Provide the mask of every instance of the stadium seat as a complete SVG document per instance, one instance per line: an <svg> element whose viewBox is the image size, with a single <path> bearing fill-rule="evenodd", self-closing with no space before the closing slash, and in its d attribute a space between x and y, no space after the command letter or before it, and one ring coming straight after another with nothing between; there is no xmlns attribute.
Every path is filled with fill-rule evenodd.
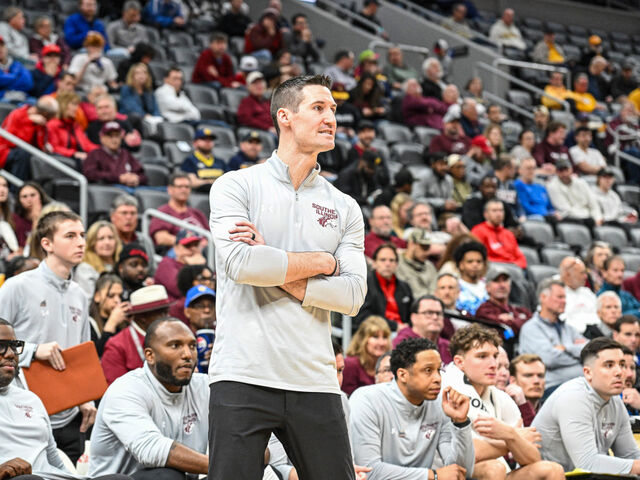
<svg viewBox="0 0 640 480"><path fill-rule="evenodd" d="M633 53L633 49L631 44L619 41L615 41L612 43L612 47L614 51L622 53L626 55L629 55Z"/></svg>
<svg viewBox="0 0 640 480"><path fill-rule="evenodd" d="M501 124L501 128L503 135L505 146L508 150L518 144L518 138L523 128L520 123L512 120L507 120Z"/></svg>
<svg viewBox="0 0 640 480"><path fill-rule="evenodd" d="M194 133L193 127L187 124L179 124L167 122L163 122L158 125L158 133L163 142L172 141L185 141L190 143L193 141Z"/></svg>
<svg viewBox="0 0 640 480"><path fill-rule="evenodd" d="M162 43L161 39L160 34L157 29L154 28L150 26L146 26L146 31L149 42L152 45L158 45Z"/></svg>
<svg viewBox="0 0 640 480"><path fill-rule="evenodd" d="M388 122L379 125L378 130L379 136L389 144L392 144L400 142L408 143L412 141L412 135L411 131L407 126Z"/></svg>
<svg viewBox="0 0 640 480"><path fill-rule="evenodd" d="M187 46L193 48L194 44L193 37L189 34L185 32L174 31L166 30L164 36L167 45L172 46Z"/></svg>
<svg viewBox="0 0 640 480"><path fill-rule="evenodd" d="M77 180L69 178L55 178L49 182L46 189L52 198L69 206L74 211L78 212L80 203L79 198L79 183Z"/></svg>
<svg viewBox="0 0 640 480"><path fill-rule="evenodd" d="M628 204L637 209L640 205L640 187L633 185L617 185L615 188L620 196L623 202Z"/></svg>
<svg viewBox="0 0 640 480"><path fill-rule="evenodd" d="M113 186L105 185L90 184L88 187L88 213L91 215L102 214L107 212L111 209L111 204L115 198L125 193L122 189Z"/></svg>
<svg viewBox="0 0 640 480"><path fill-rule="evenodd" d="M167 203L169 199L169 195L165 192L155 190L147 189L137 189L134 195L138 198L141 207L139 212L143 212L150 208L157 208L162 205Z"/></svg>
<svg viewBox="0 0 640 480"><path fill-rule="evenodd" d="M416 141L426 147L430 145L432 139L440 134L439 130L428 127L422 126L415 126L414 129L414 136Z"/></svg>
<svg viewBox="0 0 640 480"><path fill-rule="evenodd" d="M578 47L583 49L587 47L588 45L588 36L581 36L575 35L571 34L573 35L569 35L568 40L571 44Z"/></svg>
<svg viewBox="0 0 640 480"><path fill-rule="evenodd" d="M631 230L631 232L632 242L635 247L640 248L640 228L635 228Z"/></svg>
<svg viewBox="0 0 640 480"><path fill-rule="evenodd" d="M551 110L551 120L559 122L566 126L568 130L572 129L574 124L574 119L573 115L569 112L561 110Z"/></svg>
<svg viewBox="0 0 640 480"><path fill-rule="evenodd" d="M546 24L547 28L557 34L563 33L563 34L567 32L565 25L555 22L551 21L547 21Z"/></svg>
<svg viewBox="0 0 640 480"><path fill-rule="evenodd" d="M384 162L388 163L391 159L391 153L390 148L385 141L377 137L372 143L372 147L376 149L380 155Z"/></svg>
<svg viewBox="0 0 640 480"><path fill-rule="evenodd" d="M550 247L546 247L541 250L541 254L542 264L551 266L558 267L563 259L568 256L572 256L573 252L570 250L561 249Z"/></svg>
<svg viewBox="0 0 640 480"><path fill-rule="evenodd" d="M564 44L563 47L565 58L569 61L579 61L581 57L582 53L581 49L577 46L569 44Z"/></svg>
<svg viewBox="0 0 640 480"><path fill-rule="evenodd" d="M154 79L157 84L162 84L164 78L167 72L168 68L167 63L160 61L154 61L149 62L148 66L152 73Z"/></svg>
<svg viewBox="0 0 640 480"><path fill-rule="evenodd" d="M559 273L558 268L553 266L543 265L531 265L527 267L528 273L528 277L534 282L536 286L543 280Z"/></svg>
<svg viewBox="0 0 640 480"><path fill-rule="evenodd" d="M155 142L147 139L143 139L141 143L139 151L133 154L139 159L152 158L158 158L163 156L162 151L159 145Z"/></svg>
<svg viewBox="0 0 640 480"><path fill-rule="evenodd" d="M203 123L199 125L199 128L206 128L212 131L216 136L215 145L218 146L234 147L237 146L236 136L232 129L216 125L209 125Z"/></svg>
<svg viewBox="0 0 640 480"><path fill-rule="evenodd" d="M225 122L227 121L227 111L223 106L219 105L213 105L194 102L194 104L199 111L201 115L201 120L205 121L208 120L215 120Z"/></svg>
<svg viewBox="0 0 640 480"><path fill-rule="evenodd" d="M520 245L520 249L525 256L527 260L527 265L536 265L540 264L540 258L538 253L535 248L523 245Z"/></svg>
<svg viewBox="0 0 640 480"><path fill-rule="evenodd" d="M262 154L271 156L272 151L276 149L276 142L273 136L270 132L262 130L252 129L248 127L239 127L237 130L237 137L240 141L248 132L254 131L258 133L262 142ZM342 158L346 161L346 155Z"/></svg>
<svg viewBox="0 0 640 480"><path fill-rule="evenodd" d="M168 54L169 58L174 61L181 65L195 65L199 57L199 53L195 51L193 46L174 46L169 47ZM190 76L188 77L185 74L185 78L191 78Z"/></svg>
<svg viewBox="0 0 640 480"><path fill-rule="evenodd" d="M584 37L588 37L588 33L586 28L580 25L568 25L567 27L567 31L571 34L577 36Z"/></svg>
<svg viewBox="0 0 640 480"><path fill-rule="evenodd" d="M227 163L230 158L235 155L238 149L237 147L227 146L215 146L213 149L213 154L216 159L221 159ZM270 156L271 151L268 155Z"/></svg>
<svg viewBox="0 0 640 480"><path fill-rule="evenodd" d="M414 143L397 143L391 147L391 160L399 162L403 165L424 164L423 153L424 146Z"/></svg>
<svg viewBox="0 0 640 480"><path fill-rule="evenodd" d="M214 88L196 84L188 83L184 85L184 89L189 97L193 103L200 103L212 105L218 105L220 102L219 98L218 93Z"/></svg>
<svg viewBox="0 0 640 480"><path fill-rule="evenodd" d="M638 272L640 269L640 258L637 254L625 253L623 252L618 255L624 260L625 264L625 269L629 271Z"/></svg>
<svg viewBox="0 0 640 480"><path fill-rule="evenodd" d="M620 42L630 44L632 41L631 37L627 34L623 32L616 31L612 31L609 35L610 39L614 42Z"/></svg>
<svg viewBox="0 0 640 480"><path fill-rule="evenodd" d="M526 17L522 19L523 24L530 28L533 28L539 30L543 30L543 25L542 21L536 18L530 17Z"/></svg>
<svg viewBox="0 0 640 480"><path fill-rule="evenodd" d="M168 184L168 180L170 172L168 168L164 166L160 165L151 164L145 163L143 166L144 172L147 178L147 186L165 186Z"/></svg>
<svg viewBox="0 0 640 480"><path fill-rule="evenodd" d="M178 147L175 142L165 142L163 146L164 151L168 160L170 164L176 166L180 166L186 157L191 154L191 146L188 151L184 151L179 148Z"/></svg>
<svg viewBox="0 0 640 480"><path fill-rule="evenodd" d="M59 170L36 158L32 157L30 163L31 165L32 179L42 184L54 179L62 177L65 178L69 178ZM57 156L53 157L65 165L75 170L76 168L76 164L74 160L65 157Z"/></svg>
<svg viewBox="0 0 640 480"><path fill-rule="evenodd" d="M335 147L339 152L343 161L346 162L349 150L353 147L349 140L339 138L335 138ZM238 129L239 136L241 136L240 133L240 129ZM263 146L263 152L264 150L264 144ZM245 128L244 126L240 128Z"/></svg>
<svg viewBox="0 0 640 480"><path fill-rule="evenodd" d="M604 241L608 243L612 246L618 249L622 249L628 245L627 237L625 231L621 228L615 226L607 225L599 226L594 228L594 236L596 240Z"/></svg>
<svg viewBox="0 0 640 480"><path fill-rule="evenodd" d="M199 193L191 193L189 200L189 205L194 208L200 211L204 214L207 219L209 218L210 210L209 194Z"/></svg>
<svg viewBox="0 0 640 480"><path fill-rule="evenodd" d="M554 233L552 227L548 223L539 221L525 221L522 225L524 234L529 237L534 239L538 245L548 245L554 242Z"/></svg>
<svg viewBox="0 0 640 480"><path fill-rule="evenodd" d="M246 91L228 88L222 88L220 91L220 96L221 102L229 107L232 111L237 112L240 103L248 94Z"/></svg>
<svg viewBox="0 0 640 480"><path fill-rule="evenodd" d="M578 224L568 223L559 223L557 226L558 235L562 241L568 244L572 247L580 248L591 243L592 240L590 231L586 226Z"/></svg>
<svg viewBox="0 0 640 480"><path fill-rule="evenodd" d="M607 168L613 172L614 174L615 180L617 184L624 184L626 181L625 176L621 168L614 165L607 165Z"/></svg>

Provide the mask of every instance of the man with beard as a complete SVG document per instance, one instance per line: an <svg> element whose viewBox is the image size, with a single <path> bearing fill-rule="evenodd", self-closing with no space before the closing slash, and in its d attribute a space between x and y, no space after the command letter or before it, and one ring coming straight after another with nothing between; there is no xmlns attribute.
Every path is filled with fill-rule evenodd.
<svg viewBox="0 0 640 480"><path fill-rule="evenodd" d="M432 154L425 152L430 164L430 169L425 171L420 178L416 180L412 188L412 197L418 199L425 198L430 204L435 209L451 211L457 210L460 206L457 202L453 200L454 187L454 183L452 178L449 174L448 158L444 153L440 152Z"/></svg>
<svg viewBox="0 0 640 480"><path fill-rule="evenodd" d="M183 172L187 173L192 187L200 192L208 193L210 186L213 182L227 171L227 165L222 161L215 158L212 152L215 144L216 135L210 128L199 128L195 134L193 144L193 151L183 162L180 168Z"/></svg>
<svg viewBox="0 0 640 480"><path fill-rule="evenodd" d="M428 231L420 228L414 228L409 235L407 248L405 252L400 253L398 268L396 273L399 279L409 284L414 297L420 297L434 292L436 285L437 270L433 264L428 258L431 245L431 240Z"/></svg>
<svg viewBox="0 0 640 480"><path fill-rule="evenodd" d="M368 205L372 198L373 192L378 192L389 183L389 178L380 156L373 150L365 150L361 157L339 172L335 185L338 189L354 198L361 206Z"/></svg>
<svg viewBox="0 0 640 480"><path fill-rule="evenodd" d="M91 455L89 469L91 476L117 472L136 475L138 479L163 479L176 478L176 472L204 474L208 472L207 440L208 434L208 404L209 400L208 379L204 374L194 373L197 362L196 338L185 324L176 318L166 317L155 321L148 326L144 342L144 366L124 375L109 387L102 399L91 438Z"/></svg>
<svg viewBox="0 0 640 480"><path fill-rule="evenodd" d="M148 256L144 249L141 245L135 243L131 243L124 246L119 258L116 268L117 274L123 281L123 292L122 297L123 301L128 301L131 293L143 287L148 276Z"/></svg>
<svg viewBox="0 0 640 480"><path fill-rule="evenodd" d="M402 249L406 248L407 244L403 239L393 235L391 210L386 205L380 205L373 208L369 221L370 231L365 237L364 241L365 245L365 257L372 258L375 250L382 244L390 242L396 247Z"/></svg>
<svg viewBox="0 0 640 480"><path fill-rule="evenodd" d="M535 354L522 354L513 359L510 363L509 368L510 377L509 381L509 385L516 385L520 387L526 400L531 406L535 414L541 406L541 401L545 388L545 379L546 367L539 356ZM520 405L518 401L514 397L514 401ZM508 386L506 392L510 393ZM525 423L525 427L530 426Z"/></svg>

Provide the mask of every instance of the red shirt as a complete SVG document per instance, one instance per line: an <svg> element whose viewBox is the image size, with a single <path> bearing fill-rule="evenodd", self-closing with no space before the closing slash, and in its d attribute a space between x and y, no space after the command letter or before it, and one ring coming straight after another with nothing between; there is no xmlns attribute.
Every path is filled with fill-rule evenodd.
<svg viewBox="0 0 640 480"><path fill-rule="evenodd" d="M90 141L80 126L73 120L52 119L47 124L47 128L50 142L55 153L67 157L72 157L74 153L80 151L88 153L100 147Z"/></svg>
<svg viewBox="0 0 640 480"><path fill-rule="evenodd" d="M479 306L479 307L474 315L482 319L491 321L497 324L501 323L507 325L511 328L517 336L523 324L531 318L532 312L526 308L513 306L509 304L505 305L495 303L490 300L487 300ZM511 314L512 318L511 320L504 321L499 319L499 316L504 313Z"/></svg>
<svg viewBox="0 0 640 480"><path fill-rule="evenodd" d="M175 259L167 256L165 256L158 265L154 277L154 283L163 285L167 291L168 296L171 301L175 301L182 296L180 291L177 286L177 276L179 272L185 265L179 262Z"/></svg>
<svg viewBox="0 0 640 480"><path fill-rule="evenodd" d="M396 279L395 274L391 279L387 280L376 272L375 273L382 291L386 299L386 303L385 318L401 325L403 323L400 316L398 306L395 298L396 284Z"/></svg>
<svg viewBox="0 0 640 480"><path fill-rule="evenodd" d="M442 365L445 365L453 361L449 348L450 341L439 336L436 344L441 357ZM395 349L399 343L406 339L411 338L421 338L419 334L414 331L410 326L399 331L397 335L393 341L393 348Z"/></svg>
<svg viewBox="0 0 640 480"><path fill-rule="evenodd" d="M272 119L270 113L270 100L263 98L258 98L250 95L242 99L237 112L237 124L240 126L247 126L253 128L264 130L267 130L273 126Z"/></svg>
<svg viewBox="0 0 640 480"><path fill-rule="evenodd" d="M126 328L107 340L101 360L102 367L107 381L110 384L118 378L130 371L143 367L143 361L133 340L130 328ZM144 346L144 336L137 331L135 332L139 340L140 346Z"/></svg>
<svg viewBox="0 0 640 480"><path fill-rule="evenodd" d="M2 128L6 130L10 133L40 149L44 148L46 133L46 127L34 123L29 119L28 114L29 104L12 111L2 122ZM4 168L8 154L16 146L4 138L0 137L0 168Z"/></svg>
<svg viewBox="0 0 640 480"><path fill-rule="evenodd" d="M494 226L485 221L472 228L471 233L477 237L486 247L488 260L492 262L513 263L524 269L527 267L527 259L519 248L517 241L513 233L501 225Z"/></svg>
<svg viewBox="0 0 640 480"><path fill-rule="evenodd" d="M407 242L404 240L396 236L392 236L388 238L384 238L378 235L373 232L371 232L365 236L365 256L372 258L375 251L379 246L385 243L392 243L396 248L401 249L405 249L407 246Z"/></svg>
<svg viewBox="0 0 640 480"><path fill-rule="evenodd" d="M218 82L225 87L230 87L232 82L236 79L234 72L232 61L228 54L224 53L219 57L215 57L210 49L206 48L200 55L198 59L192 75L192 83ZM214 66L218 73L217 77L213 75L208 71L209 66Z"/></svg>

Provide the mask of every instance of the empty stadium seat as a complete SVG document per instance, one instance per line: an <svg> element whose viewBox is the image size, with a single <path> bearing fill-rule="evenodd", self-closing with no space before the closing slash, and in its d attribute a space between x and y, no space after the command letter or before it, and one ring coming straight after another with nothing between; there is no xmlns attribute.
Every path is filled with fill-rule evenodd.
<svg viewBox="0 0 640 480"><path fill-rule="evenodd" d="M573 129L574 122L574 118L571 112L560 110L551 110L551 120L559 122L565 125L568 130Z"/></svg>
<svg viewBox="0 0 640 480"><path fill-rule="evenodd" d="M391 148L391 160L399 162L403 165L424 164L423 153L424 146L414 143L396 143Z"/></svg>
<svg viewBox="0 0 640 480"><path fill-rule="evenodd" d="M199 111L201 115L201 120L205 121L208 120L215 120L225 122L227 122L227 111L224 106L218 105L213 105L194 102L194 104Z"/></svg>
<svg viewBox="0 0 640 480"><path fill-rule="evenodd" d="M542 249L540 255L542 260L542 264L551 266L555 267L559 267L560 263L565 257L573 255L572 251L568 250L555 248L551 247L547 247Z"/></svg>
<svg viewBox="0 0 640 480"><path fill-rule="evenodd" d="M194 133L194 128L187 124L179 124L167 122L163 122L158 125L158 133L161 139L166 142L169 141L185 141L190 143L193 141Z"/></svg>
<svg viewBox="0 0 640 480"><path fill-rule="evenodd" d="M174 46L182 46L189 47L193 48L194 43L193 38L191 35L185 32L174 31L166 30L164 35L167 45Z"/></svg>
<svg viewBox="0 0 640 480"><path fill-rule="evenodd" d="M548 245L554 241L555 237L552 227L548 223L539 221L527 221L522 224L523 231L525 235L535 240L538 245Z"/></svg>
<svg viewBox="0 0 640 480"><path fill-rule="evenodd" d="M191 193L190 197L188 202L190 206L200 211L204 214L207 219L209 218L210 208L209 195L204 193Z"/></svg>
<svg viewBox="0 0 640 480"><path fill-rule="evenodd" d="M167 203L169 199L168 193L160 191L148 189L136 189L135 195L138 199L140 203L140 212L143 212L148 209L151 208L157 209L160 206Z"/></svg>
<svg viewBox="0 0 640 480"><path fill-rule="evenodd" d="M200 103L212 105L216 105L220 103L219 97L217 92L214 88L196 84L188 83L184 85L184 89L189 97L193 103Z"/></svg>
<svg viewBox="0 0 640 480"><path fill-rule="evenodd" d="M573 247L582 247L591 243L592 240L590 231L586 226L578 224L568 223L558 223L557 228L558 234L561 240Z"/></svg>
<svg viewBox="0 0 640 480"><path fill-rule="evenodd" d="M163 157L162 151L159 145L155 142L147 139L143 139L141 143L139 151L134 154L138 159L153 158Z"/></svg>
<svg viewBox="0 0 640 480"><path fill-rule="evenodd" d="M528 265L536 265L540 264L540 258L538 253L535 248L523 245L520 245L520 249L526 258Z"/></svg>
<svg viewBox="0 0 640 480"><path fill-rule="evenodd" d="M105 185L98 185L92 184L88 186L88 213L91 215L106 213L110 210L111 204L115 198L125 193L122 189L113 186Z"/></svg>
<svg viewBox="0 0 640 480"><path fill-rule="evenodd" d="M240 103L248 94L246 91L228 88L222 88L220 91L220 99L223 104L229 106L232 111L237 112Z"/></svg>
<svg viewBox="0 0 640 480"><path fill-rule="evenodd" d="M620 196L622 201L636 208L640 207L640 187L633 185L617 185L615 188Z"/></svg>
<svg viewBox="0 0 640 480"><path fill-rule="evenodd" d="M543 280L559 273L558 268L552 266L544 265L530 265L527 269L529 278L537 285Z"/></svg>
<svg viewBox="0 0 640 480"><path fill-rule="evenodd" d="M415 142L416 141L426 147L430 145L432 139L442 133L438 130L433 128L422 126L416 126L414 129Z"/></svg>
<svg viewBox="0 0 640 480"><path fill-rule="evenodd" d="M570 34L583 37L587 37L588 33L586 28L580 25L567 25L567 30Z"/></svg>
<svg viewBox="0 0 640 480"><path fill-rule="evenodd" d="M182 66L185 65L195 65L199 57L199 53L195 51L193 46L174 46L169 47L168 54L169 58ZM185 75L185 78L189 79L192 77Z"/></svg>
<svg viewBox="0 0 640 480"><path fill-rule="evenodd" d="M629 271L638 272L640 269L640 258L637 254L625 253L623 252L618 255L624 260L625 264L625 269Z"/></svg>
<svg viewBox="0 0 640 480"><path fill-rule="evenodd" d="M547 21L546 24L547 28L557 34L564 33L566 33L566 28L563 24L551 21Z"/></svg>
<svg viewBox="0 0 640 480"><path fill-rule="evenodd" d="M191 148L186 151L181 150L176 144L175 142L165 142L163 146L164 151L169 163L175 166L180 166L186 157L191 154Z"/></svg>
<svg viewBox="0 0 640 480"><path fill-rule="evenodd" d="M506 120L501 124L501 128L503 135L505 146L508 150L514 146L518 144L518 138L523 128L520 123L512 120Z"/></svg>
<svg viewBox="0 0 640 480"><path fill-rule="evenodd" d="M601 226L594 227L594 236L596 240L604 241L608 243L612 246L621 249L627 246L628 242L627 237L625 231L621 228L614 226L606 225Z"/></svg>
<svg viewBox="0 0 640 480"><path fill-rule="evenodd" d="M144 172L147 178L147 186L165 186L168 184L168 180L170 172L168 168L164 166L160 165L144 163L143 166Z"/></svg>
<svg viewBox="0 0 640 480"><path fill-rule="evenodd" d="M390 144L401 142L407 143L412 142L412 135L411 131L407 126L389 122L378 125L378 136Z"/></svg>

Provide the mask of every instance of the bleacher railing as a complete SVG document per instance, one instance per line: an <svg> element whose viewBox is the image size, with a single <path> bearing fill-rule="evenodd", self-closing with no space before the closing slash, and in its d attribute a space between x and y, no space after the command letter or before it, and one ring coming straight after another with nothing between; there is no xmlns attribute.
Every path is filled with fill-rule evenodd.
<svg viewBox="0 0 640 480"><path fill-rule="evenodd" d="M39 161L41 161L75 180L79 183L79 214L86 228L88 228L87 222L88 220L88 182L85 176L68 166L51 156L45 153L19 138L4 129L0 128L0 137L4 138L14 144L19 148L27 152ZM13 176L12 176L14 180L20 180ZM7 177L8 181L14 182Z"/></svg>
<svg viewBox="0 0 640 480"><path fill-rule="evenodd" d="M22 186L25 182L4 169L0 169L0 173L3 177L7 179L8 182L18 187L18 188Z"/></svg>
<svg viewBox="0 0 640 480"><path fill-rule="evenodd" d="M430 50L426 47L404 44L397 44L380 40L373 40L369 43L368 48L374 51L377 49L381 50L384 49L388 50L392 47L398 48L402 51L406 53L414 53L423 55L426 59L429 56Z"/></svg>
<svg viewBox="0 0 640 480"><path fill-rule="evenodd" d="M215 252L213 238L211 232L186 221L178 219L172 216L153 208L150 208L145 210L142 216L142 232L148 235L151 217L157 218L185 230L191 231L207 239L207 264L214 273L215 271Z"/></svg>
<svg viewBox="0 0 640 480"><path fill-rule="evenodd" d="M316 5L321 7L324 10L334 13L338 18L352 20L356 20L360 23L370 28L377 33L375 35L382 35L384 29L379 25L352 11L338 3L330 0L317 0Z"/></svg>
<svg viewBox="0 0 640 480"><path fill-rule="evenodd" d="M514 60L506 58L497 58L492 63L493 66L497 68L502 65L548 72L558 72L563 73L567 89L571 89L571 71L565 67L549 65L535 62L530 62Z"/></svg>

